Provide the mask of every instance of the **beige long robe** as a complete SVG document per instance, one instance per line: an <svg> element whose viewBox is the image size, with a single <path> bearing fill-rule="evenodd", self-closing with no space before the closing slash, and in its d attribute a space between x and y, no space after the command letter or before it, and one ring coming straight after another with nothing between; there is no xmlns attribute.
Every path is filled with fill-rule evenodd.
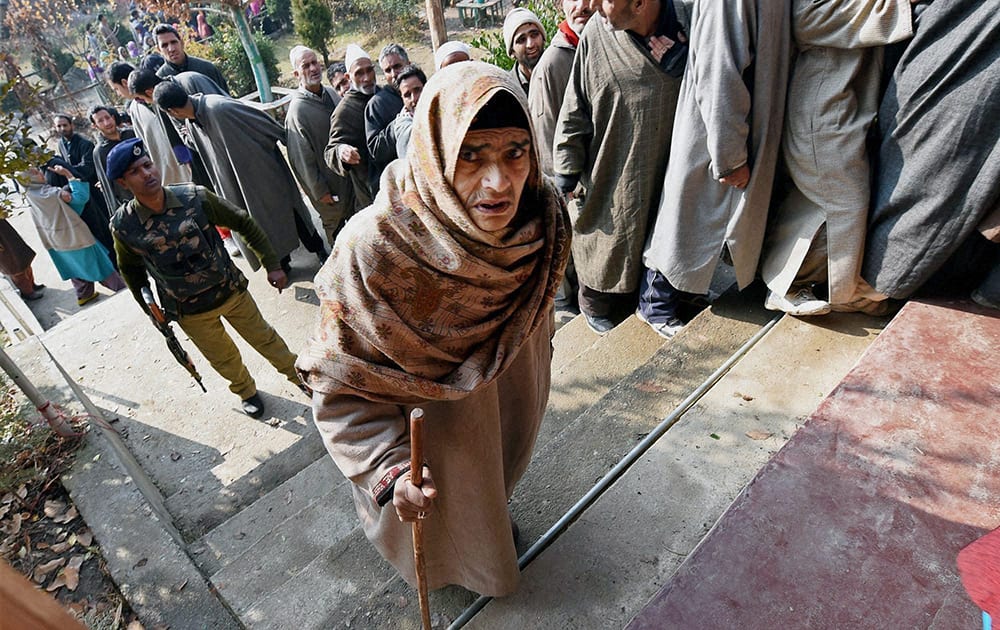
<svg viewBox="0 0 1000 630"><path fill-rule="evenodd" d="M689 54L678 103L670 154L656 221L643 257L646 265L661 272L677 289L701 294L707 292L724 246L729 249L740 288L754 280L763 239L779 149L791 52L790 0L697 0L690 6ZM717 180L747 163L750 167L750 181L742 191L721 183Z"/></svg>
<svg viewBox="0 0 1000 630"><path fill-rule="evenodd" d="M132 119L133 127L136 133L142 140L153 161L158 167L161 173L161 180L164 185L192 182L191 170L187 165L179 163L174 153L170 139L160 117L153 108L132 99L127 105L126 110Z"/></svg>
<svg viewBox="0 0 1000 630"><path fill-rule="evenodd" d="M353 207L353 189L349 182L327 166L324 154L329 135L330 118L342 98L333 90L325 86L319 96L300 86L293 94L284 120L287 139L287 155L294 174L321 218L327 237L332 245L337 230ZM320 201L328 193L337 199L331 204Z"/></svg>
<svg viewBox="0 0 1000 630"><path fill-rule="evenodd" d="M578 195L569 208L573 229L572 252L580 284L606 293L627 293L636 289L643 270L641 257L652 212L659 197L671 141L679 81L660 70L657 63L624 31L608 31L599 19L592 19L583 30L555 132L553 165L556 175L580 175Z"/></svg>
<svg viewBox="0 0 1000 630"><path fill-rule="evenodd" d="M793 187L772 218L760 272L771 290L782 296L789 291L807 257L819 257L810 266L825 267L831 305L851 302L860 272L871 192L871 169L865 140L878 111L883 51L882 46L913 36L910 0L836 0L819 3L808 0L793 0L793 32L798 53L792 70L782 149ZM826 247L817 247L813 240L824 223L826 227Z"/></svg>
<svg viewBox="0 0 1000 630"><path fill-rule="evenodd" d="M510 367L496 381L459 400L421 403L426 419L424 426L425 460L431 471L439 494L424 527L424 545L429 589L456 584L483 595L502 596L514 592L520 577L506 504L529 462L548 397L550 379L551 345L554 323L541 326L522 347ZM321 405L314 401L315 421L327 449L342 472L353 482L355 504L367 537L410 584L415 584L410 523L399 522L392 504L379 508L369 491L391 467L409 461L407 418L413 406L374 403L355 397L325 395Z"/></svg>
<svg viewBox="0 0 1000 630"><path fill-rule="evenodd" d="M546 48L533 71L530 80L530 89L528 93L528 104L539 152L541 167L544 173L553 175L553 143L558 118L571 74L576 47L569 42L563 32L559 31L553 37L550 45Z"/></svg>

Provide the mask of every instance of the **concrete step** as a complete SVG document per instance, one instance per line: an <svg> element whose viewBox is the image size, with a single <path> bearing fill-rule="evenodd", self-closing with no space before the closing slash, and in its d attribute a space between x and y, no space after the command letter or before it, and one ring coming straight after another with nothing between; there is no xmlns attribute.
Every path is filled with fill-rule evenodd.
<svg viewBox="0 0 1000 630"><path fill-rule="evenodd" d="M672 341L666 342L633 317L604 337L596 337L579 317L556 334L565 356L576 355L554 371L550 403L533 461L511 504L522 531L522 551L552 525L579 496L658 422L663 415L768 319L768 315L733 292L712 309L702 314ZM254 571L256 565L246 564L252 554L222 570L212 581L249 628L282 628L293 621L299 628L322 628L349 623L351 627L416 627L420 624L413 592L373 550L358 528L345 538L335 541L295 576L273 591L263 592L260 600L246 609L243 594L237 595L221 576ZM433 593L432 601L440 622L447 622L459 615L476 597L460 588L449 588ZM663 365L679 367L685 378L665 375ZM285 566L279 557L273 558L270 575L277 575ZM644 414L642 407L659 400L662 407ZM324 592L322 608L315 604L315 592Z"/></svg>
<svg viewBox="0 0 1000 630"><path fill-rule="evenodd" d="M325 454L321 458L266 494L260 499L218 526L190 547L192 556L233 610L242 616L257 601L273 593L286 593L285 583L319 556L318 566L311 569L328 575L331 569L323 565L331 553L343 563L343 558L331 550L342 546L359 547L364 540L351 499L350 486ZM554 366L552 393L547 414L539 440L546 441L557 435L566 418L572 418L602 396L619 380L644 362L664 341L634 317L604 337L599 337L588 329L581 316L561 328L554 337ZM388 580L394 576L392 570L376 554L373 561L385 567L376 577ZM261 624L265 612L254 615Z"/></svg>
<svg viewBox="0 0 1000 630"><path fill-rule="evenodd" d="M270 532L288 530L288 523L300 513L319 503L325 503L345 482L332 461L324 452L323 456L234 516L221 524L191 545L189 549L201 569L209 576L214 575L246 553L254 549Z"/></svg>
<svg viewBox="0 0 1000 630"><path fill-rule="evenodd" d="M525 569L520 590L511 597L491 601L468 625L474 628L621 628L644 605L702 539L741 490L852 367L886 321L858 315L836 314L807 321L785 316L757 345L660 439L558 539ZM708 369L706 356L721 347L707 338L668 364L660 361L679 351L681 343L667 345L649 364L616 389L619 397L609 396L587 414L587 419L614 418L621 426L620 437L632 430L636 437L649 430L643 423L668 415L669 408L647 392L664 387L663 399L675 396L671 388L674 377ZM596 479L615 457L595 451L592 479ZM545 499L535 487L529 496L532 506ZM564 503L582 494L574 488ZM552 490L552 501L559 500L560 488ZM553 465L544 455L537 460Z"/></svg>

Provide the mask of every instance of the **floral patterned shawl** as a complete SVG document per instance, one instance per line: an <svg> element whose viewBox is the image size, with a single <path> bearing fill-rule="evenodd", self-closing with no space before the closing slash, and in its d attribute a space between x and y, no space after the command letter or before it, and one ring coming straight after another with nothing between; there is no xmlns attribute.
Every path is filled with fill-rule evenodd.
<svg viewBox="0 0 1000 630"><path fill-rule="evenodd" d="M352 218L339 235L331 257L315 279L321 303L318 326L296 362L305 381L318 392L356 395L372 401L398 403L457 399L496 379L515 357L522 345L551 314L552 304L569 254L570 224L560 194L540 175L537 148L531 147L532 170L521 197L519 215L506 229L492 233L477 229L451 185L462 140L477 112L499 91L510 91L527 113L526 97L507 73L483 62L462 62L439 71L428 81L416 111L407 159L392 162L383 176L381 190L373 205Z"/></svg>

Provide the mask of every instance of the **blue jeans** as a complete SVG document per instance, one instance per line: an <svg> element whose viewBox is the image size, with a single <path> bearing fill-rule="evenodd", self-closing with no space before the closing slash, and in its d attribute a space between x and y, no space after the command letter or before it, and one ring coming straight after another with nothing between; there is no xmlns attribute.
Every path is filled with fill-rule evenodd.
<svg viewBox="0 0 1000 630"><path fill-rule="evenodd" d="M640 281L639 303L638 308L644 319L651 324L657 324L664 323L677 318L677 311L682 292L672 286L665 276L655 269L647 268Z"/></svg>

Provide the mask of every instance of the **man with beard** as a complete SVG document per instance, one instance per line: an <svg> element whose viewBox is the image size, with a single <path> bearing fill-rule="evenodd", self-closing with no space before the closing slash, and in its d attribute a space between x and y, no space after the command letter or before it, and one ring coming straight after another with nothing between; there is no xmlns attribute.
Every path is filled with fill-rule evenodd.
<svg viewBox="0 0 1000 630"><path fill-rule="evenodd" d="M98 180L94 160L95 144L76 132L71 116L64 114L56 114L53 120L55 129L59 136L58 149L60 157L69 165L70 171L88 186L88 198L85 202L80 216L97 240L110 252L113 246L110 233L107 226L110 216L109 210L105 205L104 198L97 186ZM66 183L57 175L51 173L46 175L52 185L62 186Z"/></svg>
<svg viewBox="0 0 1000 630"><path fill-rule="evenodd" d="M135 132L131 129L120 129L118 125L118 113L113 108L102 105L97 105L90 110L90 120L101 135L94 151L94 159L95 167L107 208L112 212L123 202L131 199L131 194L108 178L106 174L106 161L108 153L120 142L135 137Z"/></svg>
<svg viewBox="0 0 1000 630"><path fill-rule="evenodd" d="M277 254L286 273L290 272L290 256L301 241L322 262L327 257L323 242L314 229L311 218L277 142L285 142L285 131L267 113L239 100L217 95L189 95L175 82L163 82L153 91L156 104L175 118L186 122L187 134L192 140L210 172L215 191L229 202L246 209L264 231ZM251 249L237 239L253 270L260 266Z"/></svg>
<svg viewBox="0 0 1000 630"><path fill-rule="evenodd" d="M653 209L660 194L674 120L679 84L669 51L680 42L681 34L671 0L604 0L599 8L605 19L589 21L580 39L554 138L553 168L562 191L572 195L570 213L574 220L573 257L579 283L578 300L580 309L592 331L603 336L635 309L635 294L643 274L642 256Z"/></svg>
<svg viewBox="0 0 1000 630"><path fill-rule="evenodd" d="M209 78L216 84L223 89L226 95L230 94L227 82L216 66L210 61L193 56L187 55L184 49L185 45L175 28L167 24L160 24L154 30L158 50L164 55L165 63L156 71L157 75L163 78L188 71L201 73Z"/></svg>
<svg viewBox="0 0 1000 630"><path fill-rule="evenodd" d="M348 214L353 213L370 205L377 183L367 146L365 131L365 108L376 92L375 73L370 56L358 45L349 43L346 54L346 65L351 83L351 87L333 113L330 123L330 133L324 153L325 162L332 170L349 181L353 192L353 208L348 207Z"/></svg>
<svg viewBox="0 0 1000 630"><path fill-rule="evenodd" d="M377 202L346 224L330 261L315 279L321 302L317 325L295 365L313 390L314 420L329 454L352 485L355 505L367 537L408 582L415 583L410 522L423 519L428 589L454 584L484 595L501 596L514 592L519 579L515 535L507 504L529 462L549 394L553 322L552 299L565 263L570 228L559 194L540 173L523 93L507 72L488 64L470 61L446 68L432 76L415 112L410 157L390 164ZM418 405L427 413L422 487L410 482L408 415Z"/></svg>
<svg viewBox="0 0 1000 630"><path fill-rule="evenodd" d="M372 190L373 196L377 194L378 179L386 166L397 157L394 140L391 136L391 123L403 108L403 103L395 84L396 79L401 70L409 64L408 55L403 47L394 43L385 46L379 54L379 64L386 76L386 86L376 89L376 93L365 107L365 124L366 142L376 176L375 185Z"/></svg>
<svg viewBox="0 0 1000 630"><path fill-rule="evenodd" d="M353 207L352 192L347 181L327 166L324 156L332 115L341 98L333 89L322 85L322 66L315 52L304 46L295 46L290 52L290 62L300 86L292 95L285 118L288 158L296 177L320 216L328 240L332 244L338 231L347 217L347 210Z"/></svg>
<svg viewBox="0 0 1000 630"><path fill-rule="evenodd" d="M529 83L533 70L539 61L545 48L545 31L538 17L532 12L524 8L514 8L509 12L504 21L502 32L508 55L514 58L515 64L510 73L527 95L529 91Z"/></svg>

